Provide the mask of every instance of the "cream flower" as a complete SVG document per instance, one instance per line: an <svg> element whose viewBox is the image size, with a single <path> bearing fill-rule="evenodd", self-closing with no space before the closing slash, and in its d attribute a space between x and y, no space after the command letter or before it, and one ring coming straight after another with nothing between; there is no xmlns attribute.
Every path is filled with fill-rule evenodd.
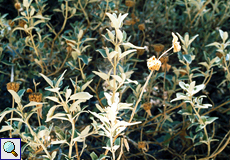
<svg viewBox="0 0 230 160"><path fill-rule="evenodd" d="M147 65L150 70L154 70L158 71L160 69L161 65L161 61L155 58L155 56L153 56L147 60Z"/></svg>
<svg viewBox="0 0 230 160"><path fill-rule="evenodd" d="M180 43L178 42L178 38L172 31L173 41L172 40L173 48L173 52L179 52L181 49Z"/></svg>

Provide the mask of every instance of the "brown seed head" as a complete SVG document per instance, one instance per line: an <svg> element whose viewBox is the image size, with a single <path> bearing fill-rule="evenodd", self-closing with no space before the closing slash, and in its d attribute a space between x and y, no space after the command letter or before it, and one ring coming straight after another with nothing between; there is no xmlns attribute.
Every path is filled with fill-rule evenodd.
<svg viewBox="0 0 230 160"><path fill-rule="evenodd" d="M154 51L158 53L163 51L164 49L164 45L162 44L155 44L153 45Z"/></svg>
<svg viewBox="0 0 230 160"><path fill-rule="evenodd" d="M145 28L145 24L139 24L138 26L139 30L143 31Z"/></svg>
<svg viewBox="0 0 230 160"><path fill-rule="evenodd" d="M13 22L11 21L13 20L9 20L8 23L10 26L11 27L13 27L15 23Z"/></svg>
<svg viewBox="0 0 230 160"><path fill-rule="evenodd" d="M141 149L145 148L146 144L146 142L142 141L140 142L138 142L138 148Z"/></svg>
<svg viewBox="0 0 230 160"><path fill-rule="evenodd" d="M29 101L40 102L42 101L42 93L36 92L38 93L31 93L29 96Z"/></svg>
<svg viewBox="0 0 230 160"><path fill-rule="evenodd" d="M125 20L124 23L124 25L131 25L132 24L132 20Z"/></svg>
<svg viewBox="0 0 230 160"><path fill-rule="evenodd" d="M131 16L134 20L136 17L134 13L132 13Z"/></svg>
<svg viewBox="0 0 230 160"><path fill-rule="evenodd" d="M217 52L216 55L217 57L222 58L223 56L223 54L219 52Z"/></svg>
<svg viewBox="0 0 230 160"><path fill-rule="evenodd" d="M133 7L135 4L135 2L131 0L126 0L125 3L125 5L129 7Z"/></svg>
<svg viewBox="0 0 230 160"><path fill-rule="evenodd" d="M159 70L161 66L161 62L157 59L156 60L155 56L153 56L147 60L147 65L149 69L154 71L154 70L158 71Z"/></svg>
<svg viewBox="0 0 230 160"><path fill-rule="evenodd" d="M14 6L18 11L21 7L21 4L18 2L14 4Z"/></svg>
<svg viewBox="0 0 230 160"><path fill-rule="evenodd" d="M143 55L145 50L146 49L137 49L137 54L139 55Z"/></svg>
<svg viewBox="0 0 230 160"><path fill-rule="evenodd" d="M11 82L7 83L7 90L14 90L16 92L19 90L20 84L16 82Z"/></svg>
<svg viewBox="0 0 230 160"><path fill-rule="evenodd" d="M143 104L143 109L146 111L151 109L152 108L152 104L148 102L147 102Z"/></svg>
<svg viewBox="0 0 230 160"><path fill-rule="evenodd" d="M72 47L71 46L67 46L66 49L68 53L72 52Z"/></svg>
<svg viewBox="0 0 230 160"><path fill-rule="evenodd" d="M167 63L169 61L169 57L168 56L164 56L166 57L163 57L160 59L161 63Z"/></svg>
<svg viewBox="0 0 230 160"><path fill-rule="evenodd" d="M24 26L26 23L27 22L23 20L19 20L19 24L18 25L23 28L24 28Z"/></svg>
<svg viewBox="0 0 230 160"><path fill-rule="evenodd" d="M170 69L171 67L172 66L166 63L163 64L161 69L163 70L161 71L167 71L167 73Z"/></svg>
<svg viewBox="0 0 230 160"><path fill-rule="evenodd" d="M135 25L136 24L136 20L132 19L131 21L131 25Z"/></svg>

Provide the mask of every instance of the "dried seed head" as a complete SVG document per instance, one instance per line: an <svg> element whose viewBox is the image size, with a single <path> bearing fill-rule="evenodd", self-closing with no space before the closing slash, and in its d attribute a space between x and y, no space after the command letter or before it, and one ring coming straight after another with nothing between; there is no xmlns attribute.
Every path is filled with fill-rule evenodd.
<svg viewBox="0 0 230 160"><path fill-rule="evenodd" d="M131 25L135 25L136 24L136 20L132 19L131 21Z"/></svg>
<svg viewBox="0 0 230 160"><path fill-rule="evenodd" d="M216 55L217 57L222 58L223 56L223 54L219 52L217 52Z"/></svg>
<svg viewBox="0 0 230 160"><path fill-rule="evenodd" d="M135 2L131 0L126 0L125 3L125 5L129 7L133 7L135 4Z"/></svg>
<svg viewBox="0 0 230 160"><path fill-rule="evenodd" d="M134 20L136 17L134 13L132 13L131 16Z"/></svg>
<svg viewBox="0 0 230 160"><path fill-rule="evenodd" d="M143 55L145 50L146 49L137 49L137 54L139 55Z"/></svg>
<svg viewBox="0 0 230 160"><path fill-rule="evenodd" d="M142 151L147 152L149 150L149 146L148 143L144 142L146 141L141 141L139 142L138 143L138 148L144 150Z"/></svg>
<svg viewBox="0 0 230 160"><path fill-rule="evenodd" d="M9 20L8 23L10 27L13 27L15 23L13 22L11 21L13 20Z"/></svg>
<svg viewBox="0 0 230 160"><path fill-rule="evenodd" d="M66 49L68 53L72 52L72 47L71 46L67 46Z"/></svg>
<svg viewBox="0 0 230 160"><path fill-rule="evenodd" d="M146 111L151 109L152 108L152 104L148 102L147 102L143 104L143 109Z"/></svg>
<svg viewBox="0 0 230 160"><path fill-rule="evenodd" d="M48 44L49 43L45 42L43 47L46 48L48 48Z"/></svg>
<svg viewBox="0 0 230 160"><path fill-rule="evenodd" d="M26 23L27 22L23 20L19 20L19 24L18 25L23 28L24 28L24 26Z"/></svg>
<svg viewBox="0 0 230 160"><path fill-rule="evenodd" d="M158 71L159 70L161 66L161 62L157 59L156 60L155 56L152 56L152 57L148 59L147 64L147 65L150 70L154 70Z"/></svg>
<svg viewBox="0 0 230 160"><path fill-rule="evenodd" d="M7 83L7 90L14 90L16 92L19 90L20 84L16 82L11 82Z"/></svg>
<svg viewBox="0 0 230 160"><path fill-rule="evenodd" d="M169 57L167 56L160 58L161 63L167 63L169 61Z"/></svg>
<svg viewBox="0 0 230 160"><path fill-rule="evenodd" d="M153 45L154 51L158 53L163 51L164 49L164 45L162 44L155 44Z"/></svg>
<svg viewBox="0 0 230 160"><path fill-rule="evenodd" d="M21 4L18 2L14 4L14 6L18 11L21 7Z"/></svg>
<svg viewBox="0 0 230 160"><path fill-rule="evenodd" d="M132 25L132 20L125 20L124 23L124 25Z"/></svg>
<svg viewBox="0 0 230 160"><path fill-rule="evenodd" d="M42 93L36 92L38 93L31 93L29 96L29 101L40 102L42 101Z"/></svg>
<svg viewBox="0 0 230 160"><path fill-rule="evenodd" d="M136 18L135 21L138 22L141 20L138 18Z"/></svg>
<svg viewBox="0 0 230 160"><path fill-rule="evenodd" d="M172 66L166 63L163 64L161 69L163 70L161 71L167 71L167 73L170 69L171 67Z"/></svg>
<svg viewBox="0 0 230 160"><path fill-rule="evenodd" d="M139 30L143 31L145 28L145 24L139 24L138 26Z"/></svg>
<svg viewBox="0 0 230 160"><path fill-rule="evenodd" d="M145 148L146 144L147 143L143 141L139 141L141 142L138 142L138 148L141 149Z"/></svg>

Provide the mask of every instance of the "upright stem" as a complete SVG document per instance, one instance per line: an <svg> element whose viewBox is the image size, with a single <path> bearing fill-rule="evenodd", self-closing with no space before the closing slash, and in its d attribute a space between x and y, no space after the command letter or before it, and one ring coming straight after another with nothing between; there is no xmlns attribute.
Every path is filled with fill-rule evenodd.
<svg viewBox="0 0 230 160"><path fill-rule="evenodd" d="M12 122L13 114L13 110L11 113L11 117L10 126L12 126ZM12 98L12 108L14 108L14 101L15 101L13 97ZM12 138L12 130L10 130L10 138Z"/></svg>
<svg viewBox="0 0 230 160"><path fill-rule="evenodd" d="M152 69L143 87L140 95L138 100L137 101L133 110L130 118L129 123L131 122L133 118L138 105L141 100L141 98L145 89L147 85L149 80L153 73L153 71Z"/></svg>
<svg viewBox="0 0 230 160"><path fill-rule="evenodd" d="M74 134L75 128L75 121L74 120L70 120L73 122L71 122L72 126L72 132L71 139L69 147L69 156L67 157L71 158L73 145ZM72 119L72 116L71 117Z"/></svg>
<svg viewBox="0 0 230 160"><path fill-rule="evenodd" d="M201 118L201 117L197 111L194 106L194 104L191 104L195 113L197 116L199 120L199 123L203 123L201 124L205 125L204 130L204 132L206 136L208 144L207 143L208 151L207 156L211 155L210 154L210 149L211 151L210 147L210 143L207 131L206 126L202 119Z"/></svg>

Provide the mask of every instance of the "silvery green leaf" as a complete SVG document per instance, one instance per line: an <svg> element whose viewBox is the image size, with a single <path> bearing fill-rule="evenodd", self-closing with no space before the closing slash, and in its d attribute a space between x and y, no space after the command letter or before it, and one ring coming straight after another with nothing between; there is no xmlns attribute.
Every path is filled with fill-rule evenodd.
<svg viewBox="0 0 230 160"><path fill-rule="evenodd" d="M206 124L211 124L213 122L217 119L219 118L217 117L211 117L207 118L205 124L208 125Z"/></svg>
<svg viewBox="0 0 230 160"><path fill-rule="evenodd" d="M175 101L182 100L189 100L189 97L182 93L176 93L176 97L178 98L174 98L174 99L170 101L170 103Z"/></svg>
<svg viewBox="0 0 230 160"><path fill-rule="evenodd" d="M206 85L203 84L195 86L192 92L192 96L193 95L197 93L205 88L205 86Z"/></svg>
<svg viewBox="0 0 230 160"><path fill-rule="evenodd" d="M81 111L80 105L79 104L86 101L87 100L81 100L83 99L75 101L70 107L69 110L71 112L76 111L77 112Z"/></svg>
<svg viewBox="0 0 230 160"><path fill-rule="evenodd" d="M21 106L21 100L17 93L13 90L8 90L11 94L15 100L16 103L20 106Z"/></svg>
<svg viewBox="0 0 230 160"><path fill-rule="evenodd" d="M121 59L127 55L131 53L136 51L136 49L131 49L133 50L128 50L124 52L120 55L119 59Z"/></svg>
<svg viewBox="0 0 230 160"><path fill-rule="evenodd" d="M4 132L9 130L13 130L12 126L7 125L3 125L0 131L0 132Z"/></svg>
<svg viewBox="0 0 230 160"><path fill-rule="evenodd" d="M0 113L0 123L2 120L5 116L5 115L14 111L16 111L16 109L14 108L6 108L5 110Z"/></svg>
<svg viewBox="0 0 230 160"><path fill-rule="evenodd" d="M60 89L61 88L45 88L45 90L49 90L48 91L57 93Z"/></svg>
<svg viewBox="0 0 230 160"><path fill-rule="evenodd" d="M99 49L95 50L97 51L104 57L102 58L107 58L107 55L105 50L103 49Z"/></svg>
<svg viewBox="0 0 230 160"><path fill-rule="evenodd" d="M44 97L58 103L60 103L58 98L53 96L46 96L48 97Z"/></svg>
<svg viewBox="0 0 230 160"><path fill-rule="evenodd" d="M23 119L19 118L12 118L8 119L8 121L12 121L10 120L15 121L13 120L17 121L22 122L24 123Z"/></svg>
<svg viewBox="0 0 230 160"><path fill-rule="evenodd" d="M41 104L45 104L44 103L31 101L31 102L23 107L23 109L27 107L34 106Z"/></svg>
<svg viewBox="0 0 230 160"><path fill-rule="evenodd" d="M39 73L46 81L51 87L55 87L53 85L53 83L48 77L41 73Z"/></svg>
<svg viewBox="0 0 230 160"><path fill-rule="evenodd" d="M98 156L94 153L96 152L92 152L90 155L91 159L94 160L98 160Z"/></svg>
<svg viewBox="0 0 230 160"><path fill-rule="evenodd" d="M142 49L146 49L143 47L139 47L134 45L129 42L125 42L127 43L122 43L122 45L127 46L131 48Z"/></svg>
<svg viewBox="0 0 230 160"><path fill-rule="evenodd" d="M196 127L195 132L197 132L203 129L206 125L200 124Z"/></svg>
<svg viewBox="0 0 230 160"><path fill-rule="evenodd" d="M123 34L120 29L116 29L116 35L120 42L124 41L123 40Z"/></svg>
<svg viewBox="0 0 230 160"><path fill-rule="evenodd" d="M133 110L133 107L130 107L134 105L131 103L119 103L118 106L118 110L122 110L127 109Z"/></svg>
<svg viewBox="0 0 230 160"><path fill-rule="evenodd" d="M56 141L52 141L51 144L60 144L67 143L67 144L69 143L65 140L60 140Z"/></svg>
<svg viewBox="0 0 230 160"><path fill-rule="evenodd" d="M195 84L197 82L194 81L190 83L188 90L187 90L189 94L194 95L192 94L195 86Z"/></svg>
<svg viewBox="0 0 230 160"><path fill-rule="evenodd" d="M66 114L62 113L58 113L52 116L49 116L49 118L47 114L47 119L46 122L50 121L50 120L55 118L56 119L65 120L69 121L70 120L66 118ZM51 113L52 113L52 112L51 111Z"/></svg>
<svg viewBox="0 0 230 160"><path fill-rule="evenodd" d="M66 100L68 100L72 92L72 90L71 89L67 89L65 95Z"/></svg>
<svg viewBox="0 0 230 160"><path fill-rule="evenodd" d="M80 99L84 99L87 100L93 97L93 96L88 93L89 92L78 92L80 93L76 93L70 96L70 100Z"/></svg>
<svg viewBox="0 0 230 160"><path fill-rule="evenodd" d="M47 117L46 121L44 122L47 122L51 120L55 110L57 107L62 106L60 105L56 105L52 107L51 107L48 112L46 117Z"/></svg>
<svg viewBox="0 0 230 160"><path fill-rule="evenodd" d="M93 80L92 78L91 80L86 82L81 88L81 91L84 91L89 85Z"/></svg>
<svg viewBox="0 0 230 160"><path fill-rule="evenodd" d="M106 112L104 110L100 105L96 104L96 106L99 111L103 113L104 112Z"/></svg>
<svg viewBox="0 0 230 160"><path fill-rule="evenodd" d="M195 108L202 108L203 109L208 108L212 106L211 104L197 104L196 103Z"/></svg>
<svg viewBox="0 0 230 160"><path fill-rule="evenodd" d="M100 71L101 72L93 71L93 73L97 75L101 78L105 80L109 80L109 78L110 76Z"/></svg>
<svg viewBox="0 0 230 160"><path fill-rule="evenodd" d="M198 34L194 36L189 40L188 47L195 39L195 38L199 36Z"/></svg>
<svg viewBox="0 0 230 160"><path fill-rule="evenodd" d="M63 77L65 73L67 70L65 70L57 81L55 85L55 88L61 87L59 85L60 83L63 79Z"/></svg>

